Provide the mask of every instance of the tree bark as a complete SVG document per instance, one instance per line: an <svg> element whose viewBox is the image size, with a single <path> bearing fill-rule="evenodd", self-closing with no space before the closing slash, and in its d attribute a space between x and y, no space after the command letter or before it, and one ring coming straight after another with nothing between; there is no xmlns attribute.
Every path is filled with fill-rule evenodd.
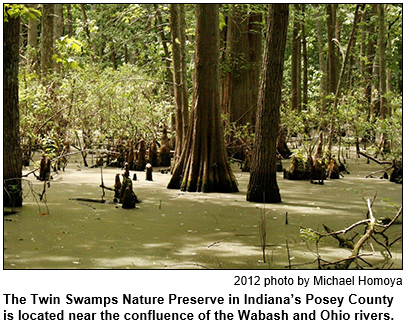
<svg viewBox="0 0 406 326"><path fill-rule="evenodd" d="M22 206L23 197L21 184L22 168L22 155L20 146L19 115L18 74L19 68L19 43L15 41L18 40L20 31L20 17L14 18L9 17L6 11L7 22L3 21L4 42L3 45L3 122L3 176L4 180L3 193L3 206L12 207Z"/></svg>
<svg viewBox="0 0 406 326"><path fill-rule="evenodd" d="M302 36L302 45L303 51L302 49L303 63L303 101L302 101L304 110L305 109L307 109L308 101L308 67L307 46L306 36L305 21L305 9L306 5L302 3L302 20L301 24Z"/></svg>
<svg viewBox="0 0 406 326"><path fill-rule="evenodd" d="M338 103L343 81L344 79L344 74L349 61L351 55L351 51L356 39L357 29L358 29L358 25L361 19L360 11L362 11L366 4L362 5L357 5L355 10L352 30L350 35L345 53L344 58L335 92L333 106L331 110L330 129L328 140L328 151L330 158L332 154L332 146L333 138L335 130L335 119L337 111Z"/></svg>
<svg viewBox="0 0 406 326"><path fill-rule="evenodd" d="M61 4L55 4L54 27L54 34L53 32L54 42L55 42L64 35L64 30L63 11L63 5Z"/></svg>
<svg viewBox="0 0 406 326"><path fill-rule="evenodd" d="M165 62L166 74L166 80L168 87L168 91L171 97L175 96L174 95L173 80L173 75L171 65L170 55L168 46L168 42L169 42L165 35L164 31L163 24L162 14L158 4L154 4L156 21L156 24L158 31L162 44L164 52L165 58L164 57Z"/></svg>
<svg viewBox="0 0 406 326"><path fill-rule="evenodd" d="M91 58L92 63L94 63L94 54L93 52L94 48L92 43L92 39L90 33L88 25L88 21L86 11L85 4L80 4L85 33L86 33L86 39ZM115 71L117 68L114 60L113 67L114 65L115 67ZM115 51L113 51L114 53L114 58L115 60Z"/></svg>
<svg viewBox="0 0 406 326"><path fill-rule="evenodd" d="M181 156L174 168L172 176L168 185L168 189L179 189L192 192L198 191L207 192L234 192L238 191L235 178L227 161L220 111L219 48L220 43L219 34L219 6L215 4L196 4L195 78L193 104L190 121L191 125L188 134L187 140L183 148Z"/></svg>
<svg viewBox="0 0 406 326"><path fill-rule="evenodd" d="M270 203L273 202L280 202L281 198L276 178L276 141L279 129L282 81L284 64L284 55L286 44L287 30L289 15L289 4L270 4L269 8L266 39L262 70L262 77L258 104L258 108L256 126L256 132L250 178L247 194L247 201L262 202Z"/></svg>
<svg viewBox="0 0 406 326"><path fill-rule="evenodd" d="M73 35L72 19L71 8L71 4L67 4L67 24L68 36L70 39Z"/></svg>
<svg viewBox="0 0 406 326"><path fill-rule="evenodd" d="M52 58L53 54L53 22L54 8L54 4L42 4L42 17L41 40L41 75L42 79L46 78L47 74L51 72L53 68L53 62Z"/></svg>
<svg viewBox="0 0 406 326"><path fill-rule="evenodd" d="M179 18L180 18L179 24L180 32L181 56L181 78L182 108L183 132L183 142L185 142L189 126L189 94L187 74L187 60L186 37L186 22L185 5L180 3L180 14Z"/></svg>
<svg viewBox="0 0 406 326"><path fill-rule="evenodd" d="M175 152L174 163L178 160L182 151L183 146L188 128L189 120L189 105L187 84L186 49L185 43L186 39L186 34L185 30L186 22L183 4L170 4L172 48L173 68L173 77L175 101L176 135Z"/></svg>
<svg viewBox="0 0 406 326"><path fill-rule="evenodd" d="M326 98L327 92L328 94L327 87L327 71L325 53L324 48L324 44L322 30L322 25L321 21L322 17L317 7L320 5L314 4L316 11L316 19L317 41L317 45L319 53L319 65L321 73L320 89L319 94L320 115L323 116L326 110L327 103Z"/></svg>
<svg viewBox="0 0 406 326"><path fill-rule="evenodd" d="M27 42L29 49L28 54L27 52L28 62L28 69L31 71L36 71L38 74L38 19L36 18L34 19L29 19L28 22L28 38ZM34 9L37 8L37 4L29 4L29 7Z"/></svg>
<svg viewBox="0 0 406 326"><path fill-rule="evenodd" d="M175 164L179 158L181 153L184 137L183 132L183 109L182 77L181 70L181 47L180 24L180 4L170 4L170 25L171 33L173 72L174 93L175 103L176 134L175 152L174 159Z"/></svg>
<svg viewBox="0 0 406 326"><path fill-rule="evenodd" d="M300 36L299 5L294 5L295 9L294 14L293 26L292 43L291 71L291 105L293 111L301 111L301 80L300 76L301 72L300 43Z"/></svg>
<svg viewBox="0 0 406 326"><path fill-rule="evenodd" d="M371 11L367 11L368 32L368 39L366 53L367 59L366 68L366 100L369 108L368 121L372 123L375 119L375 113L372 94L373 94L373 89L375 89L375 78L373 78L374 72L374 64L376 53L375 54L376 38L376 28L374 20L372 18L377 12L377 5L372 3L372 7Z"/></svg>
<svg viewBox="0 0 406 326"><path fill-rule="evenodd" d="M226 67L223 82L221 102L222 112L229 114L229 122L239 125L245 125L248 123L253 127L255 123L255 116L258 93L261 53L261 36L259 24L262 18L260 14L254 12L249 15L247 5L241 4L234 4L230 6L228 21L226 41L225 62Z"/></svg>
<svg viewBox="0 0 406 326"><path fill-rule="evenodd" d="M336 38L335 28L336 16L336 6L330 4L326 4L327 20L328 42L328 94L335 94L337 87L337 73L338 69L337 65L335 45L334 39Z"/></svg>
<svg viewBox="0 0 406 326"><path fill-rule="evenodd" d="M379 30L378 39L379 63L379 83L380 105L380 115L381 119L386 119L388 111L387 106L387 102L386 95L387 91L386 68L385 50L386 46L385 47L386 42L385 35L386 37L385 16L385 4L378 4L378 32Z"/></svg>
<svg viewBox="0 0 406 326"><path fill-rule="evenodd" d="M249 20L249 32L248 37L250 52L250 59L249 82L249 87L248 85L250 101L249 99L251 112L249 112L250 115L249 120L251 120L254 127L256 123L257 103L258 103L259 87L261 70L262 52L262 31L261 33L262 13L251 13Z"/></svg>

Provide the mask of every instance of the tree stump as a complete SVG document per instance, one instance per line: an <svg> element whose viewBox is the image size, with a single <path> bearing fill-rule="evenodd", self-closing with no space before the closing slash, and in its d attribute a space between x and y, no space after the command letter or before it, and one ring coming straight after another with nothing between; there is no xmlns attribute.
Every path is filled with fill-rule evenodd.
<svg viewBox="0 0 406 326"><path fill-rule="evenodd" d="M158 166L158 153L157 149L156 140L154 139L149 149L148 157L149 159L150 164L151 162L152 167L154 167Z"/></svg>
<svg viewBox="0 0 406 326"><path fill-rule="evenodd" d="M51 160L48 158L46 158L44 153L43 152L42 157L40 163L40 169L39 180L42 181L47 181L50 179L51 165Z"/></svg>
<svg viewBox="0 0 406 326"><path fill-rule="evenodd" d="M152 172L153 172L153 168L151 164L149 163L147 164L146 165L146 180L149 181L153 181Z"/></svg>
<svg viewBox="0 0 406 326"><path fill-rule="evenodd" d="M327 174L330 179L339 179L340 176L339 167L336 160L333 158L331 158L327 167Z"/></svg>
<svg viewBox="0 0 406 326"><path fill-rule="evenodd" d="M167 130L165 125L162 132L161 146L158 153L158 164L161 166L170 166L171 164L170 147L170 143L167 134Z"/></svg>
<svg viewBox="0 0 406 326"><path fill-rule="evenodd" d="M120 175L118 174L117 173L115 177L114 192L114 200L115 202L120 200L120 196L121 186Z"/></svg>
<svg viewBox="0 0 406 326"><path fill-rule="evenodd" d="M145 170L146 162L146 152L145 141L143 140L141 140L139 146L139 148L137 158L137 162L135 170L138 171L143 171Z"/></svg>

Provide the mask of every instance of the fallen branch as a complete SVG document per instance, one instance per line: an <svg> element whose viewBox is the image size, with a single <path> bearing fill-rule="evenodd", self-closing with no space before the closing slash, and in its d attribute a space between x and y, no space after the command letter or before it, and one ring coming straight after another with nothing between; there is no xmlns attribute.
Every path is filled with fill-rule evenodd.
<svg viewBox="0 0 406 326"><path fill-rule="evenodd" d="M98 199L84 198L69 198L69 200L79 201L88 202L96 203L109 204L117 204L117 203L110 201Z"/></svg>
<svg viewBox="0 0 406 326"><path fill-rule="evenodd" d="M352 240L350 239L345 238L340 232L337 233L330 229L330 228L323 224L323 226L326 231L327 232L339 242L339 246L343 248L348 248L352 249L354 248L354 244ZM344 234L348 231L343 230L341 231L345 231Z"/></svg>
<svg viewBox="0 0 406 326"><path fill-rule="evenodd" d="M392 162L386 161L379 161L376 159L366 154L359 151L359 154L377 163L381 165L384 164L391 164L392 166Z"/></svg>
<svg viewBox="0 0 406 326"><path fill-rule="evenodd" d="M365 178L370 178L372 175L386 172L390 170L391 168L392 170L392 166L378 171L373 172L366 176Z"/></svg>
<svg viewBox="0 0 406 326"><path fill-rule="evenodd" d="M376 221L373 215L370 199L367 199L367 203L369 214L369 221L367 229L365 233L355 245L351 255L352 258L345 261L343 265L343 269L348 269L351 264L359 255L359 253L362 247L367 240L373 235Z"/></svg>
<svg viewBox="0 0 406 326"><path fill-rule="evenodd" d="M80 150L73 152L67 153L56 157L52 159L51 158L51 162L54 162L59 159L65 157L77 154L83 152L91 152L91 151L107 153L112 154L120 154L120 153L112 151L100 149L82 149L84 150ZM31 174L34 173L40 169L40 167L39 167L32 170L26 174L21 177L27 177Z"/></svg>
<svg viewBox="0 0 406 326"><path fill-rule="evenodd" d="M348 269L354 261L360 260L368 266L372 268L371 264L361 257L373 254L362 254L361 251L364 246L369 240L373 240L377 244L384 248L390 258L393 258L390 249L391 245L403 237L401 236L394 241L390 243L389 238L384 232L390 228L398 219L402 212L402 205L393 219L386 225L380 224L378 220L376 220L373 214L372 207L374 201L376 197L376 194L372 201L367 198L367 219L362 220L357 222L342 230L334 231L323 225L327 233L323 234L319 232L306 228L301 227L301 232L306 239L306 241L316 241L317 246L321 238L330 236L339 241L341 247L347 247L352 249L350 256L345 258L340 259L333 262L325 262L318 267L323 267L332 265L336 265L336 268L344 269ZM357 234L352 239L348 239L342 236L359 225L365 225L364 233L355 244L353 241ZM375 236L380 234L384 240L379 239ZM358 268L363 268L362 266L358 265ZM321 259L318 255L319 263Z"/></svg>

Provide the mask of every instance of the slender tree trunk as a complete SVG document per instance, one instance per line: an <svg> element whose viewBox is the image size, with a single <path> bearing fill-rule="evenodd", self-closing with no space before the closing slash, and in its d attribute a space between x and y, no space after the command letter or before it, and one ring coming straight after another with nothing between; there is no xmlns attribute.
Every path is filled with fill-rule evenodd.
<svg viewBox="0 0 406 326"><path fill-rule="evenodd" d="M67 24L68 36L70 39L73 35L72 19L71 8L71 4L67 4Z"/></svg>
<svg viewBox="0 0 406 326"><path fill-rule="evenodd" d="M248 37L250 52L249 86L248 85L249 92L248 97L249 95L250 110L248 120L252 121L252 125L255 126L256 122L257 105L258 101L260 79L262 58L262 29L261 25L262 21L262 13L252 13L249 18L249 32Z"/></svg>
<svg viewBox="0 0 406 326"><path fill-rule="evenodd" d="M98 44L96 41L96 39L97 35L95 31L90 31L90 34L92 46L93 55L97 55L99 53ZM99 10L102 10L100 5L98 4L93 3L91 6L91 11L93 14L93 15L97 17L97 14ZM125 58L125 63L128 63L128 53L126 53ZM127 44L124 44L125 51L127 48Z"/></svg>
<svg viewBox="0 0 406 326"><path fill-rule="evenodd" d="M38 74L38 20L39 19L35 18L33 19L29 19L28 22L28 38L27 42L28 46L28 51L27 55L28 59L28 69L31 71L36 71ZM37 8L37 4L29 4L29 7L34 9Z"/></svg>
<svg viewBox="0 0 406 326"><path fill-rule="evenodd" d="M293 25L292 43L291 72L291 105L293 111L300 111L301 107L301 87L300 76L301 72L300 45L300 36L299 5L294 5L295 7Z"/></svg>
<svg viewBox="0 0 406 326"><path fill-rule="evenodd" d="M183 142L185 142L189 126L189 94L187 72L187 60L186 37L186 22L185 5L180 3L180 26L179 24L180 30L180 34L181 56L181 76L182 108L183 130L183 138L184 138Z"/></svg>
<svg viewBox="0 0 406 326"><path fill-rule="evenodd" d="M46 78L47 74L51 72L53 68L53 62L52 58L53 54L53 22L54 8L54 4L42 4L42 17L41 40L41 76L43 80Z"/></svg>
<svg viewBox="0 0 406 326"><path fill-rule="evenodd" d="M322 17L318 8L319 5L315 4L316 14L316 19L317 41L317 45L319 53L319 65L322 76L321 77L319 94L320 94L319 102L320 108L320 117L325 113L327 104L326 98L327 92L328 94L327 87L327 74L326 59L325 55L322 29L322 25L321 21ZM324 129L323 125L321 129Z"/></svg>
<svg viewBox="0 0 406 326"><path fill-rule="evenodd" d="M88 46L91 58L92 63L94 63L94 54L93 52L94 48L92 43L92 39L90 33L90 31L88 25L88 21L86 11L85 4L80 4L82 15L83 22L84 24L84 28L86 35L86 39ZM115 51L113 51L114 53L114 59L115 57Z"/></svg>
<svg viewBox="0 0 406 326"><path fill-rule="evenodd" d="M63 5L61 4L55 4L54 25L54 34L53 32L54 42L55 42L64 35L64 30L63 11Z"/></svg>
<svg viewBox="0 0 406 326"><path fill-rule="evenodd" d="M38 33L38 20L36 19L29 19L28 22L28 38L27 42L30 47L34 49L38 48L37 47ZM34 4L29 4L29 7L33 9L36 9L38 5Z"/></svg>
<svg viewBox="0 0 406 326"><path fill-rule="evenodd" d="M186 143L183 148L181 156L174 168L168 188L193 192L197 191L208 192L233 192L238 191L235 178L227 161L220 111L219 48L220 44L219 31L219 6L215 4L197 4L196 7L195 76L193 105L191 114L190 127Z"/></svg>
<svg viewBox="0 0 406 326"><path fill-rule="evenodd" d="M398 55L400 59L398 63L398 68L401 74L402 77L403 75L403 47L398 47ZM399 94L403 95L403 78L404 77L400 78L397 87L398 85L398 90Z"/></svg>
<svg viewBox="0 0 406 326"><path fill-rule="evenodd" d="M282 81L283 75L284 59L284 55L286 44L287 30L289 15L289 4L270 4L269 8L266 39L262 70L262 76L258 106L256 126L256 134L250 178L247 194L247 200L257 202L280 202L281 200L279 189L276 178L276 141L279 129Z"/></svg>
<svg viewBox="0 0 406 326"><path fill-rule="evenodd" d="M164 30L164 24L161 11L159 4L154 4L155 14L155 24L158 30L164 52L165 70L165 79L168 91L170 98L174 98L174 87L173 82L174 78L172 70L171 57L168 46L169 41L166 36ZM172 112L171 121L171 127L170 125L172 135L176 134L175 133L176 127L176 114ZM176 137L171 136L171 147L175 147Z"/></svg>
<svg viewBox="0 0 406 326"><path fill-rule="evenodd" d="M19 102L18 87L19 43L15 41L18 40L20 31L20 17L11 18L6 11L5 15L8 21L3 21L3 31L4 35L3 52L3 177L4 181L3 192L3 205L10 207L22 206L22 200L23 200L21 183L22 169L22 155L20 146L19 121Z"/></svg>
<svg viewBox="0 0 406 326"><path fill-rule="evenodd" d="M361 31L360 52L361 55L360 60L360 67L362 80L365 82L366 78L366 61L367 51L366 53L367 45L366 47L367 41L367 32L368 28L367 23L367 11L362 12L362 16L361 20L362 22Z"/></svg>
<svg viewBox="0 0 406 326"><path fill-rule="evenodd" d="M385 35L386 37L385 14L385 4L378 4L378 23L379 27L378 32L378 40L379 62L379 83L380 105L380 113L381 119L386 119L388 112L386 95L387 91L386 68L385 50L386 48L385 44L386 42Z"/></svg>
<svg viewBox="0 0 406 326"><path fill-rule="evenodd" d="M307 46L306 38L305 21L305 9L306 5L302 3L302 20L301 24L302 34L302 44L303 52L302 50L303 60L303 108L307 110L308 100L308 67Z"/></svg>
<svg viewBox="0 0 406 326"><path fill-rule="evenodd" d="M172 45L173 71L173 76L175 104L176 132L175 154L174 159L175 164L180 156L182 148L184 136L183 133L183 120L182 115L183 99L182 88L181 59L180 24L180 11L179 4L170 4L170 24Z"/></svg>
<svg viewBox="0 0 406 326"><path fill-rule="evenodd" d="M372 63L371 87L371 97L370 112L371 122L375 122L378 117L380 114L380 107L379 86L379 59L378 54L375 53Z"/></svg>
<svg viewBox="0 0 406 326"><path fill-rule="evenodd" d="M329 136L328 141L328 152L330 157L332 154L332 143L335 130L335 120L338 104L339 98L341 91L342 85L344 78L345 71L348 64L351 53L352 48L355 43L358 26L361 16L360 11L362 11L366 4L362 5L356 5L352 30L349 39L345 53L344 58L337 85L337 87L334 98L334 101L331 113L330 128Z"/></svg>
<svg viewBox="0 0 406 326"><path fill-rule="evenodd" d="M54 21L53 36L53 40L55 48L55 52L57 48L57 40L59 40L64 34L63 10L63 5L61 4L55 4L54 7ZM59 63L55 63L55 67L56 71L61 71L61 64Z"/></svg>
<svg viewBox="0 0 406 326"><path fill-rule="evenodd" d="M335 29L336 15L336 11L333 9L337 7L331 4L330 4L326 4L327 18L328 43L328 94L335 94L337 87L337 73L338 67L337 65L335 44L334 40L336 37Z"/></svg>
<svg viewBox="0 0 406 326"><path fill-rule="evenodd" d="M380 109L380 118L383 120L387 118L389 114L388 106L387 93L387 83L386 60L385 56L386 48L386 42L385 9L385 4L378 4L378 41L379 63L379 87ZM389 149L386 133L384 131L381 135L379 146L380 149L386 151Z"/></svg>
<svg viewBox="0 0 406 326"><path fill-rule="evenodd" d="M154 4L156 21L156 24L163 48L165 57L164 58L165 62L166 82L167 82L169 95L174 98L174 94L173 81L174 79L172 71L171 62L171 56L169 51L168 44L169 40L166 37L164 32L162 14L158 4Z"/></svg>
<svg viewBox="0 0 406 326"><path fill-rule="evenodd" d="M375 119L375 114L373 108L372 90L373 90L375 82L375 78L373 78L375 56L376 36L376 31L375 24L372 18L377 12L377 5L372 3L372 7L371 11L367 11L367 18L366 18L368 25L368 31L367 35L368 35L367 47L366 51L367 51L366 55L367 61L365 69L366 79L366 89L365 87L366 95L366 101L369 107L368 120L369 122L373 122Z"/></svg>

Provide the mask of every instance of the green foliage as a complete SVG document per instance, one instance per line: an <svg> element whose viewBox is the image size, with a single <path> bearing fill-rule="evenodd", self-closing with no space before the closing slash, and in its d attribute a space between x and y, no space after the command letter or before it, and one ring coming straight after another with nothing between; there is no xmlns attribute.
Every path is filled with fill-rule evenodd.
<svg viewBox="0 0 406 326"><path fill-rule="evenodd" d="M319 242L321 237L313 230L309 228L300 228L300 237L306 242L315 243Z"/></svg>
<svg viewBox="0 0 406 326"><path fill-rule="evenodd" d="M56 41L56 51L57 53L53 55L53 60L57 63L62 64L65 69L77 69L80 65L83 69L83 65L78 61L78 57L82 52L84 46L82 42L73 38L69 38L68 36L64 36L57 40Z"/></svg>
<svg viewBox="0 0 406 326"><path fill-rule="evenodd" d="M242 125L238 125L234 122L230 123L227 115L223 115L222 118L225 126L224 131L224 135L226 142L226 146L232 158L236 153L242 154L241 153L245 154L245 152L251 153L252 151L255 137L255 133L253 131L253 126L249 123Z"/></svg>
<svg viewBox="0 0 406 326"><path fill-rule="evenodd" d="M3 7L3 18L5 22L8 22L9 17L10 18L15 18L20 17L24 20L30 20L37 19L41 16L41 12L40 11L33 8L30 8L24 5L18 4L4 4Z"/></svg>
<svg viewBox="0 0 406 326"><path fill-rule="evenodd" d="M133 138L138 139L144 138L150 141L155 138L159 139L160 126L168 120L172 108L170 100L164 89L164 84L148 79L139 69L132 65L123 65L116 71L110 68L102 69L86 65L82 68L66 70L60 73L56 72L51 76L49 82L52 88L48 88L40 83L38 76L25 72L21 82L20 92L21 124L21 132L23 144L35 144L34 148L39 148L45 151L50 155L58 153L62 146L62 142L67 139L73 143L75 139L75 131L81 131L87 143L87 147L94 148L105 147L108 141Z"/></svg>
<svg viewBox="0 0 406 326"><path fill-rule="evenodd" d="M165 63L171 60L169 17L169 8L167 4L84 4L88 20L83 21L81 4L71 4L71 11L74 30L71 38L66 35L56 41L53 59L57 67L46 83L42 82L34 69L25 66L25 60L21 60L20 75L20 103L22 146L45 149L43 139L52 139L56 146L53 155L57 153L65 139L75 140L75 130L84 137L90 146L100 147L113 139L144 138L148 141L160 137L160 126L164 123L168 125L173 106ZM345 80L336 115L337 134L347 132L342 142L352 146L357 139L367 139L376 149L380 134L386 134L393 158L399 158L402 154L402 99L401 94L402 70L399 64L402 60L402 5L386 5L386 18L388 27L387 68L391 73L389 81L391 91L386 95L392 114L384 120L370 114L371 109L364 92L370 76L362 76L360 67L372 59L361 53L362 29L376 23L377 15L371 15L373 4L366 4L365 11L370 18L360 24L356 42L352 52L353 60L345 74ZM290 87L292 44L292 26L290 26L285 54L284 85L281 112L281 124L287 131L288 142L294 136L301 144L310 145L320 129L327 135L331 108L322 108L322 100L332 101L335 95L323 95L321 88L322 75L320 67L316 28L317 19L321 22L325 61L327 48L326 11L324 5L306 5L304 14L290 10L290 21L296 13L305 26L308 62L308 105L299 112L292 112L290 107L291 95ZM238 126L226 123L225 138L231 153L252 148L254 137L253 126ZM186 38L189 86L191 85L194 63L193 57L195 32L195 4L185 4L186 20ZM351 31L355 5L338 5L338 17L340 24L340 44L345 48ZM40 18L40 11L20 4L4 4L4 19L20 16L24 20ZM225 56L221 62L221 74L232 73L236 78L245 69L250 69L243 54L232 58ZM268 4L237 4L246 14L261 13L264 22L267 16ZM227 28L230 5L224 4L220 6L220 29ZM27 48L21 57L36 58L39 49ZM376 41L376 33L369 36L367 32L365 42ZM85 27L89 28L90 40L86 34ZM261 21L262 33L265 25Z"/></svg>

